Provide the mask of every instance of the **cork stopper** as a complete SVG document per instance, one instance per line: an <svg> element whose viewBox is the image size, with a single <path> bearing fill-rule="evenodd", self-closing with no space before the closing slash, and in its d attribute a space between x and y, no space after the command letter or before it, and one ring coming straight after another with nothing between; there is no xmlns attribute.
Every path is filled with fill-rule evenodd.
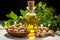
<svg viewBox="0 0 60 40"><path fill-rule="evenodd" d="M33 10L35 2L36 1L28 1L28 6L29 10Z"/></svg>

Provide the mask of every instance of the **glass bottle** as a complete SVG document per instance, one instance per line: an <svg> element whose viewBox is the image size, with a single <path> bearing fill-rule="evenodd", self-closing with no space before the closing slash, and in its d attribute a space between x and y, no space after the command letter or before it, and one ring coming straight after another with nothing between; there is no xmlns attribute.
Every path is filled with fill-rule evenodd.
<svg viewBox="0 0 60 40"><path fill-rule="evenodd" d="M38 30L38 17L36 13L34 12L35 8L34 5L34 1L28 1L28 5L27 9L28 11L26 15L25 16L25 21L24 19L25 24L24 22L26 28L30 31L29 32L28 36L32 36L36 35L36 33Z"/></svg>

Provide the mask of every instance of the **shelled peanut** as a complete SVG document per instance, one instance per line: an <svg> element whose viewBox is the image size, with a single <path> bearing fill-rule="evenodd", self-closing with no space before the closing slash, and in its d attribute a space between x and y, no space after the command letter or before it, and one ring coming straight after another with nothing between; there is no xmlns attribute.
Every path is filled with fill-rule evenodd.
<svg viewBox="0 0 60 40"><path fill-rule="evenodd" d="M23 25L17 24L12 25L11 27L7 28L7 31L17 33L17 32L22 33L26 32L27 30Z"/></svg>
<svg viewBox="0 0 60 40"><path fill-rule="evenodd" d="M49 36L53 36L54 35L54 31L53 30L49 30L49 28L47 27L39 27L38 31L36 35L38 37L42 37Z"/></svg>

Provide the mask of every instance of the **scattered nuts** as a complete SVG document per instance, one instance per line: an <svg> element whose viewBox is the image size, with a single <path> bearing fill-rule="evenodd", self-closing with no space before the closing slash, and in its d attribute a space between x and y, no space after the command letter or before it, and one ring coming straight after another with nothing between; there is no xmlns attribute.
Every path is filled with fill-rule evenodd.
<svg viewBox="0 0 60 40"><path fill-rule="evenodd" d="M49 28L47 27L39 27L39 29L36 36L39 37L43 37L51 35L51 36L54 35L54 31L53 30L49 30Z"/></svg>

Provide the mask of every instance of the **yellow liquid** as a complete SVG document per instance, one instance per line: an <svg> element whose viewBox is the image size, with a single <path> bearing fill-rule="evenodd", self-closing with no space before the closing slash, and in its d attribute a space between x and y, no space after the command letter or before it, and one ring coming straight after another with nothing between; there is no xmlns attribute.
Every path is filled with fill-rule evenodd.
<svg viewBox="0 0 60 40"><path fill-rule="evenodd" d="M38 31L38 18L36 14L26 14L25 17L25 27L29 30L28 39L29 40L34 40L36 36L36 32Z"/></svg>
<svg viewBox="0 0 60 40"><path fill-rule="evenodd" d="M25 17L25 26L30 32L30 30L34 30L36 33L38 29L38 18L36 14L34 13L32 14L31 12L30 14L26 14Z"/></svg>

